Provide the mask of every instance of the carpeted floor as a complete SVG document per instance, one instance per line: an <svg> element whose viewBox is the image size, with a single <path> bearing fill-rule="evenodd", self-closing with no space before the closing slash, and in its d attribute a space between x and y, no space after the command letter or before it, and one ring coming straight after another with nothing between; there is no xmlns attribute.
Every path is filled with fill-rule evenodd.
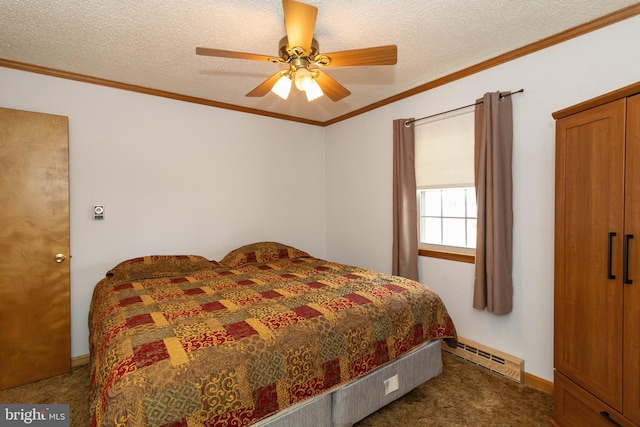
<svg viewBox="0 0 640 427"><path fill-rule="evenodd" d="M356 424L361 427L414 426L479 427L494 426L549 426L552 410L552 396L527 386L517 384L460 359L443 351L444 372L438 377L426 383ZM0 403L30 403L35 404L70 403L71 427L87 427L89 423L89 370L87 365L64 375L39 381L0 392Z"/></svg>
<svg viewBox="0 0 640 427"><path fill-rule="evenodd" d="M444 369L442 374L417 388L356 424L359 427L417 426L444 427L525 427L550 426L552 411L553 395L527 386L518 384L443 351L443 359Z"/></svg>

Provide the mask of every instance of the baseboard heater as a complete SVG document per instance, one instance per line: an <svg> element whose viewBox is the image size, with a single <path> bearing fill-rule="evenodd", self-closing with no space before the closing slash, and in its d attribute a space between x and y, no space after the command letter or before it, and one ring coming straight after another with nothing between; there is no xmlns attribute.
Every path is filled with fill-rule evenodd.
<svg viewBox="0 0 640 427"><path fill-rule="evenodd" d="M442 346L444 350L473 363L514 381L520 383L524 383L524 360L515 357L483 345L462 337L458 337L458 346L454 349L446 345Z"/></svg>

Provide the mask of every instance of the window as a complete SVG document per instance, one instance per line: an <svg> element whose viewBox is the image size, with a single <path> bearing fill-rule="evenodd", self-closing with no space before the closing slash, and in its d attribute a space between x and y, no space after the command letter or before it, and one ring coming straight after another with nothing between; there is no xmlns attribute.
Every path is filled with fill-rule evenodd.
<svg viewBox="0 0 640 427"><path fill-rule="evenodd" d="M416 182L418 189L419 242L421 248L460 253L475 254L477 215L474 183L474 109L441 116L434 120L416 125Z"/></svg>
<svg viewBox="0 0 640 427"><path fill-rule="evenodd" d="M418 190L420 243L430 245L441 245L453 247L475 248L477 220L477 212L474 186L473 187L447 188L425 189Z"/></svg>

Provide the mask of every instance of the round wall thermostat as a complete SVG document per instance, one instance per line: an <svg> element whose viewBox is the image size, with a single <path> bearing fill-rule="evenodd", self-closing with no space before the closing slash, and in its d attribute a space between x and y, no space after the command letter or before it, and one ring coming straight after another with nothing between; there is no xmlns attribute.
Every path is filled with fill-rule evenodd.
<svg viewBox="0 0 640 427"><path fill-rule="evenodd" d="M102 205L94 205L94 209L93 212L94 216L94 220L100 220L104 219L104 206Z"/></svg>

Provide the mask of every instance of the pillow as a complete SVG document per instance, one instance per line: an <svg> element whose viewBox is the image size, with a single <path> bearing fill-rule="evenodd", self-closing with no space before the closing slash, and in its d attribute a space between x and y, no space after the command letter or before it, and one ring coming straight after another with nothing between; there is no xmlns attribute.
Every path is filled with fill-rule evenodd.
<svg viewBox="0 0 640 427"><path fill-rule="evenodd" d="M106 273L106 277L124 280L137 280L149 278L153 278L177 276L185 275L190 272L201 270L208 270L220 267L219 263L215 261L211 261L201 256L191 255L153 255L126 260L122 262Z"/></svg>
<svg viewBox="0 0 640 427"><path fill-rule="evenodd" d="M304 257L309 257L309 254L296 248L275 242L260 242L249 244L236 249L228 253L219 263L229 267L235 268L243 266L247 264L256 263L261 263L274 261L280 259Z"/></svg>

